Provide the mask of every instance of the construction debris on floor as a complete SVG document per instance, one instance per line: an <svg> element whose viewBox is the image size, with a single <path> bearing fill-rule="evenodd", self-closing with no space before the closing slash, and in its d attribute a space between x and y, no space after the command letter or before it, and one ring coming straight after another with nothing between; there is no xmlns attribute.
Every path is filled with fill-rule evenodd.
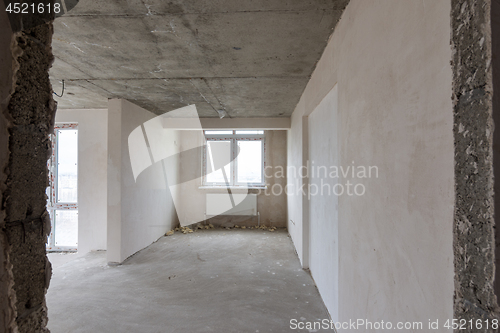
<svg viewBox="0 0 500 333"><path fill-rule="evenodd" d="M202 223L198 223L191 227L187 226L183 227L183 226L176 227L176 228L165 233L166 236L172 236L176 232L181 232L184 234L192 233L198 230L202 230L215 229L217 228L213 224L209 224L203 225ZM254 230L252 229L260 230L264 230L272 232L276 231L277 229L281 229L286 230L286 228L269 227L265 225L258 226L252 226L248 227L244 226L235 225L233 226L219 226L218 228L223 229L229 230L234 229L247 229Z"/></svg>

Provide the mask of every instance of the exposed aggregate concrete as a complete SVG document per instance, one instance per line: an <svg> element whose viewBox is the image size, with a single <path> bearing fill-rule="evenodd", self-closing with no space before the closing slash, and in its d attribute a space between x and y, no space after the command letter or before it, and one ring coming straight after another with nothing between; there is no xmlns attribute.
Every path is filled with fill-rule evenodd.
<svg viewBox="0 0 500 333"><path fill-rule="evenodd" d="M47 328L47 309L45 303L45 296L51 276L51 267L45 253L45 243L50 230L50 222L46 208L46 196L45 191L48 184L47 160L51 152L49 136L53 131L56 105L52 97L52 90L48 75L49 69L53 61L51 42L53 32L52 23L42 23L29 29L14 33L11 46L14 71L14 88L9 100L6 113L10 123L8 128L9 140L8 146L10 154L6 170L7 177L3 190L2 204L5 214L2 230L2 235L6 241L6 266L13 283L10 287L11 310L15 315L15 322L11 321L7 328L7 332L49 332Z"/></svg>
<svg viewBox="0 0 500 333"><path fill-rule="evenodd" d="M492 3L487 0L452 0L452 45L453 53L452 66L454 74L453 83L455 157L455 210L454 233L455 294L454 305L454 319L482 320L498 318L498 306L493 287L494 279L494 214L493 191L493 149L492 86L490 9ZM484 324L481 329L474 327L467 332L497 332L490 326L488 330Z"/></svg>

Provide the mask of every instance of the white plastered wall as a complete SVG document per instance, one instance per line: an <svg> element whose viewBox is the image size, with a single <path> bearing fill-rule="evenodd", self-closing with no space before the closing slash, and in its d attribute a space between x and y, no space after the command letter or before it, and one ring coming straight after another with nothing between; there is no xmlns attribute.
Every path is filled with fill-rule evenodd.
<svg viewBox="0 0 500 333"><path fill-rule="evenodd" d="M331 282L317 285L333 318L337 314L340 321L363 319L374 321L421 321L426 325L429 319L443 322L453 318L453 253L452 234L454 194L452 111L451 91L450 0L351 0L333 34L292 116L291 130L288 135L288 166L299 168L307 160L317 159L321 149L309 149L308 142L312 131L318 136L313 141L335 142L337 135L338 165L378 166L379 176L366 179L338 178L339 182L362 182L366 189L364 196L338 196L338 275L332 272L335 260L324 260L316 265L309 255L307 243L314 243L318 249L327 248L335 241L328 232L307 235L308 228L304 228L311 216L319 226L330 227L331 219L310 214L307 200L301 194L288 196L289 231L302 263L307 267L311 264L312 277L319 281ZM338 89L337 133L318 129L314 111L336 84ZM308 178L289 177L288 184L300 187ZM338 286L337 305L328 302L337 282ZM327 205L333 200L325 196L318 202ZM376 330L362 329L367 332Z"/></svg>
<svg viewBox="0 0 500 333"><path fill-rule="evenodd" d="M335 86L308 117L308 152L310 164L309 182L310 186L309 193L309 240L309 268L315 279L316 284L328 309L333 320L338 322L338 284L339 250L338 227L339 197L342 184L337 177L331 177L331 170L327 167L339 165L338 126L338 95L337 86Z"/></svg>
<svg viewBox="0 0 500 333"><path fill-rule="evenodd" d="M108 141L109 145L108 164L108 248L107 258L110 263L119 263L136 252L146 247L177 225L178 221L173 199L178 193L171 193L169 184L178 183L178 163L175 159L179 150L179 132L172 130L165 130L154 139L164 141L165 156L169 154L173 157L152 164L138 175L136 180L134 176L129 151L129 136L135 129L151 119L156 118L156 115L125 100L111 99L109 103ZM147 148L144 152L145 159L149 157Z"/></svg>
<svg viewBox="0 0 500 333"><path fill-rule="evenodd" d="M56 113L56 123L78 123L78 254L84 254L90 251L106 249L107 221L107 135L108 113L107 109L58 109Z"/></svg>

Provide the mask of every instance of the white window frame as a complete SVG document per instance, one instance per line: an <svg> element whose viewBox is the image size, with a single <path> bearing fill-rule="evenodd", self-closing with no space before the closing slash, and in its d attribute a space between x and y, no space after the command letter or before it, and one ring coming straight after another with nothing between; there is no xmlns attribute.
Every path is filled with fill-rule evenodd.
<svg viewBox="0 0 500 333"><path fill-rule="evenodd" d="M236 132L241 130L224 130L227 131L231 131L233 134L207 134L204 130L205 139L208 145L208 141L230 141L231 147L231 156L230 171L228 176L229 184L222 182L207 182L207 145L203 151L203 157L202 159L203 163L202 167L203 179L203 186L216 187L239 187L243 188L256 187L265 187L265 167L266 163L265 158L265 152L266 148L265 143L265 131L261 134L236 134ZM261 151L262 157L261 176L262 182L258 183L247 183L237 182L238 161L237 154L238 141L262 141L262 147ZM258 132L263 130L254 130Z"/></svg>
<svg viewBox="0 0 500 333"><path fill-rule="evenodd" d="M60 246L55 246L55 221L56 211L61 210L76 210L78 215L78 194L77 197L77 203L72 203L58 202L57 197L57 189L58 169L57 165L58 155L57 143L59 139L59 130L78 130L78 123L56 123L54 127L54 134L50 135L52 150L51 157L48 162L49 176L49 186L47 190L47 209L49 213L51 222L51 230L46 247L46 251L55 251L76 252L78 247Z"/></svg>

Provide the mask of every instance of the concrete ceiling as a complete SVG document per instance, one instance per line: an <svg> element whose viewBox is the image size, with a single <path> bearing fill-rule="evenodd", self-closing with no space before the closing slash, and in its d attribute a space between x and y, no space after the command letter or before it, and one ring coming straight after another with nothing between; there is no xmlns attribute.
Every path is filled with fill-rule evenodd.
<svg viewBox="0 0 500 333"><path fill-rule="evenodd" d="M216 109L223 109L232 117L287 117L291 115L305 87L348 0L160 0L81 0L72 10L57 19L54 24L53 49L55 60L50 73L54 91L61 94L61 80L65 80L66 89L63 98L55 97L59 108L107 108L107 98L124 98L158 115L191 104L196 104L201 117L218 117Z"/></svg>

